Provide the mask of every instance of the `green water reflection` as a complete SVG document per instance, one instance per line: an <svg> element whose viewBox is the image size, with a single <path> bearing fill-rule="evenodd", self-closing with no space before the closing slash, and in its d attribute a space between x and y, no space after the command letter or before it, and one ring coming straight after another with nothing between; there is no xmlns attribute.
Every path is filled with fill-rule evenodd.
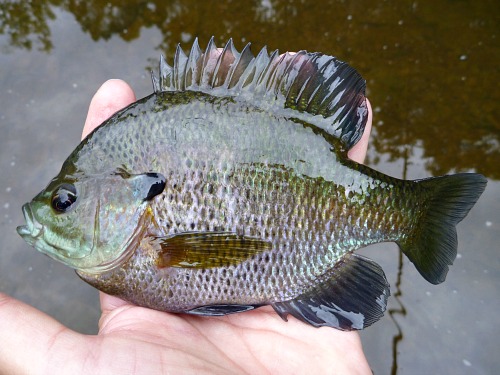
<svg viewBox="0 0 500 375"><path fill-rule="evenodd" d="M249 6L235 6L235 2L163 1L52 1L0 3L0 32L9 36L10 47L35 48L51 53L50 23L56 16L56 8L72 13L84 32L94 40L108 39L116 35L129 42L137 38L143 28L158 28L164 37L162 43L155 47L171 57L176 44L182 41L187 49L194 36L200 37L202 46L212 34L220 44L233 36L240 49L245 41L253 41L255 51L263 45L282 50L307 49L336 55L354 65L368 81L369 96L376 107L376 135L372 145L379 154L388 154L390 160L411 156L419 148L429 174L435 175L456 171L475 170L495 179L500 178L500 138L499 109L500 96L496 86L499 78L498 62L500 58L498 43L499 22L494 10L500 10L497 1L436 1L429 5L414 1L356 2L333 1L329 2L261 1L248 2Z"/></svg>

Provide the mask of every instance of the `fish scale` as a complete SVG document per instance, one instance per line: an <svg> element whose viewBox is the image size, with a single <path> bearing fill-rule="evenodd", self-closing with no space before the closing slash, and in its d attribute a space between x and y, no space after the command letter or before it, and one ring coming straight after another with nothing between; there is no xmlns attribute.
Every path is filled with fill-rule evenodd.
<svg viewBox="0 0 500 375"><path fill-rule="evenodd" d="M317 215L317 210L297 210L291 215L281 215L276 217L277 212L273 213L277 228L286 227L286 222L290 217L293 221L288 224L296 234L293 238L273 237L266 236L268 226L265 223L266 209L260 200L262 196L257 196L248 213L257 220L244 220L244 226L234 227L234 217L226 213L215 197L209 200L212 206L221 207L221 212L216 212L215 217L222 218L215 223L208 221L203 222L203 217L195 212L202 207L190 205L174 206L163 204L160 197L154 205L156 219L164 217L166 221L173 222L172 217L158 212L167 208L181 217L191 217L193 210L199 219L196 227L192 228L186 220L177 227L171 227L169 233L158 232L154 236L162 236L189 231L233 231L246 235L264 238L273 242L275 248L274 255L280 254L284 264L302 265L286 272L281 272L279 286L288 285L287 289L292 290L286 295L289 297L303 292L301 285L309 285L325 272L328 267L345 253L371 241L378 242L383 238L364 238L362 231L355 233L349 231L353 223L344 223L331 215L327 217L332 235L324 230L328 223L316 226L317 232L310 230L307 224L307 217ZM272 302L276 278L271 277L273 270L280 269L280 263L271 262L274 266L268 266L264 259L268 254L262 254L251 258L228 272L245 272L256 269L256 275L249 278L256 279L257 275L267 293L259 303ZM303 177L297 177L298 182L291 180L288 171L263 174L273 180L280 178L294 187L300 183L302 192L322 191L329 198L330 202L339 202L339 198L323 187L313 188L318 182L310 179L309 184L303 184ZM228 290L227 296L221 292L211 298L206 296L205 303L212 303L216 301L229 304L241 301L242 296L241 291L236 298L230 299L232 290ZM286 205L295 205L289 198L298 195L296 191L284 191L278 198L276 204L284 209L280 212L288 212ZM199 286L200 290L206 290L211 286L223 290L224 279L218 280L218 274L214 273L205 284ZM231 183L241 189L245 188L246 177L236 178L247 175L244 170L240 170ZM235 211L244 218L248 202L240 201ZM391 223L370 222L368 228L389 227ZM180 271L184 276L188 275L195 280L200 270ZM302 207L306 207L310 196L300 195ZM320 242L310 237L319 237L320 233L331 241ZM194 192L198 192L197 201L203 201L203 189L195 189ZM165 305L178 305L181 301L171 300L163 300ZM228 194L219 198L222 203L232 198L233 194ZM339 236L333 239L337 246L333 247L328 246L332 241L331 237L334 232ZM316 262L307 261L313 256L317 258ZM264 186L271 186L271 183L262 181ZM253 186L247 186L248 191L254 191ZM175 287L177 282L165 283ZM179 305L181 311L188 307ZM379 218L391 218L390 214ZM160 222L159 228L167 227ZM353 235L356 236L356 242L352 242ZM180 198L176 200L181 203L185 200ZM196 301L190 301L191 304L201 303ZM198 176L201 180L205 180L204 176ZM334 213L339 211L332 210L328 212ZM318 184L328 185L322 181ZM295 291L290 287L295 285ZM148 265L143 272L147 272ZM192 185L197 183L191 180ZM186 174L192 178L192 174Z"/></svg>

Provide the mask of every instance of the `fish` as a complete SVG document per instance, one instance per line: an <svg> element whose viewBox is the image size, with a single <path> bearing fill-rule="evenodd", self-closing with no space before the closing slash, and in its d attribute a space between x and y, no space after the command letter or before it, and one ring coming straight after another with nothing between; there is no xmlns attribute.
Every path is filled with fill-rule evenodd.
<svg viewBox="0 0 500 375"><path fill-rule="evenodd" d="M361 139L368 117L365 81L353 67L334 57L317 52L269 53L265 47L255 56L248 44L238 52L231 39L219 49L212 38L203 52L196 39L187 55L178 44L172 67L161 56L158 75L152 74L154 92L112 115L83 140L64 162L60 171L40 193L22 207L26 223L16 229L23 239L42 253L76 270L79 277L104 293L114 295L136 305L167 312L211 316L246 312L269 304L285 322L291 316L315 327L325 326L347 331L365 329L383 316L391 290L380 264L354 252L373 243L395 242L426 280L434 285L443 282L457 254L457 225L467 214L485 189L487 178L477 173L462 173L415 180L400 180L349 159L347 153Z"/></svg>

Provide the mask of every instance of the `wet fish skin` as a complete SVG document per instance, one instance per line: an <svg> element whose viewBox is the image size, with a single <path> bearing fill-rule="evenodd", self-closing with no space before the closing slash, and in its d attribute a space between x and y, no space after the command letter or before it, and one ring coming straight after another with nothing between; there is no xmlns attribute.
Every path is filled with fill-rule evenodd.
<svg viewBox="0 0 500 375"><path fill-rule="evenodd" d="M246 47L240 55L229 42L221 53L211 42L203 54L195 42L188 57L178 50L173 69L162 63L155 93L118 112L86 138L65 162L59 175L24 209L28 224L17 231L41 251L75 268L82 279L99 289L139 305L166 311L206 315L224 315L270 304L285 320L288 313L315 326L325 325L347 330L364 328L382 317L390 289L380 266L352 251L375 242L395 241L430 283L442 282L456 254L456 225L467 213L485 188L485 178L476 174L461 174L417 181L401 181L349 160L346 152L362 135L367 114L363 80L355 71L329 56L299 52L296 56L261 53L254 59ZM73 184L78 194L73 207L63 214L50 211L56 189L65 184Z"/></svg>

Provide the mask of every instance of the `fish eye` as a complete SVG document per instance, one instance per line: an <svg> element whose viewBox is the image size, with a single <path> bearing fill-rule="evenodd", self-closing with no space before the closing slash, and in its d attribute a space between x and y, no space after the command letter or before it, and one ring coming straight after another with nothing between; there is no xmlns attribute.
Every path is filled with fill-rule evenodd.
<svg viewBox="0 0 500 375"><path fill-rule="evenodd" d="M67 212L76 201L77 199L77 194L75 186L71 184L64 183L57 188L52 195L51 204L53 209L58 213L62 213Z"/></svg>

